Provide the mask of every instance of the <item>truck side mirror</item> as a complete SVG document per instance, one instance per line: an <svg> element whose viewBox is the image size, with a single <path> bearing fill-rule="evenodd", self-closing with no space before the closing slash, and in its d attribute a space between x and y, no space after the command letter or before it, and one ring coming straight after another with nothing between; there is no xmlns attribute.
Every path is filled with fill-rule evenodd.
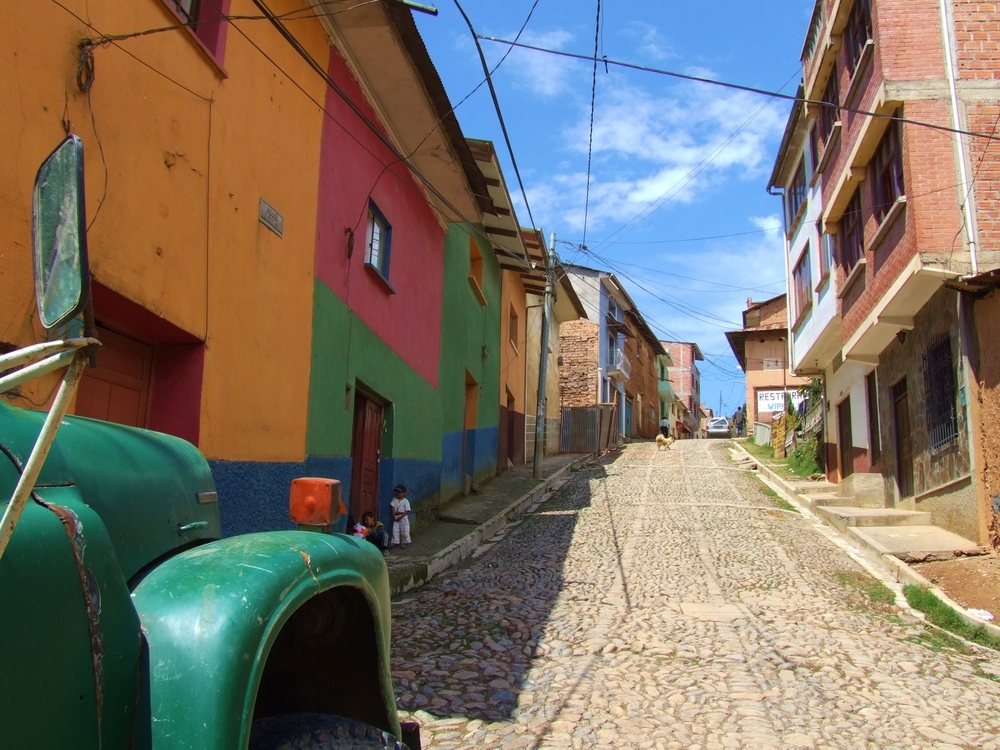
<svg viewBox="0 0 1000 750"><path fill-rule="evenodd" d="M89 269L86 244L86 220L84 194L84 166L83 143L77 136L68 135L43 163L37 173L33 189L32 241L35 288L39 319L45 329L50 330L76 316L85 307L89 293Z"/></svg>

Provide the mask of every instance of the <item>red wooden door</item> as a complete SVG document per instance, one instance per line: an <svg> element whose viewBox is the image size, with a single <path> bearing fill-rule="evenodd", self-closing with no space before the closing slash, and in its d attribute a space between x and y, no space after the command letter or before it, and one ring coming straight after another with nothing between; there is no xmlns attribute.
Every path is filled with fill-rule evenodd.
<svg viewBox="0 0 1000 750"><path fill-rule="evenodd" d="M371 511L378 518L378 494L379 464L383 427L383 410L380 404L358 393L355 400L352 458L351 514L359 521L363 513Z"/></svg>
<svg viewBox="0 0 1000 750"><path fill-rule="evenodd" d="M97 369L85 369L78 388L74 414L137 427L145 427L153 361L153 347L98 326L98 336L103 346L98 355Z"/></svg>

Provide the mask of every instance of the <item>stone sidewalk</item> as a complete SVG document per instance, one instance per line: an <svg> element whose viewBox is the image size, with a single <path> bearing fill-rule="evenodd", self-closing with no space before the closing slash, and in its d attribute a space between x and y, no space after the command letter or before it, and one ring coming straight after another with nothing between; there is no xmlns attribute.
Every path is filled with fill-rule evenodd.
<svg viewBox="0 0 1000 750"><path fill-rule="evenodd" d="M978 548L975 544L933 526L901 526L887 529L841 524L836 515L826 512L824 507L815 503L815 499L798 491L795 485L745 450L736 442L733 451L740 456L743 463L756 465L759 476L788 501L808 511L871 562L880 567L899 585L915 585L929 589L944 603L953 609L973 627L983 626L993 637L1000 637L1000 626L970 615L963 606L954 601L943 591L919 573L905 561L909 553L916 551L968 552ZM861 514L872 509L859 508L853 510Z"/></svg>
<svg viewBox="0 0 1000 750"><path fill-rule="evenodd" d="M423 583L465 559L507 524L518 518L530 507L539 503L560 485L570 473L593 458L592 454L557 454L542 461L542 480L532 479L533 467L529 464L512 469L494 479L477 492L451 501L439 508L436 519L413 534L413 542L405 548L394 548L385 554L390 579L391 596L395 597Z"/></svg>

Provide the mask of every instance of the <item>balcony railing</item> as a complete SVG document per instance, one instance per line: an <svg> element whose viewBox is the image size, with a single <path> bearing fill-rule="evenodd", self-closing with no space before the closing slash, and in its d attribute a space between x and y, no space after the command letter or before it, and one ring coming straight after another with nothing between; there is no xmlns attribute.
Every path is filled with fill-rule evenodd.
<svg viewBox="0 0 1000 750"><path fill-rule="evenodd" d="M616 348L609 351L608 366L608 376L615 380L623 381L629 379L631 371L631 364L629 360L622 349Z"/></svg>

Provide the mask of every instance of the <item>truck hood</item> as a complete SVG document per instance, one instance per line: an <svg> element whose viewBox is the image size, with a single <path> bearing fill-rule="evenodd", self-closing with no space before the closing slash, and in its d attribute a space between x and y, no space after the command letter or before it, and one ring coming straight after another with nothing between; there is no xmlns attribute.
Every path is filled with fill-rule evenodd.
<svg viewBox="0 0 1000 750"><path fill-rule="evenodd" d="M42 495L45 487L75 484L87 504L95 510L107 527L126 581L154 560L199 541L220 538L220 522L214 483L207 461L194 446L178 437L70 415L64 419L36 485ZM0 470L0 504L8 503L21 469L27 459L46 416L44 412L15 408L0 400L0 452L0 462L12 464L15 470Z"/></svg>

